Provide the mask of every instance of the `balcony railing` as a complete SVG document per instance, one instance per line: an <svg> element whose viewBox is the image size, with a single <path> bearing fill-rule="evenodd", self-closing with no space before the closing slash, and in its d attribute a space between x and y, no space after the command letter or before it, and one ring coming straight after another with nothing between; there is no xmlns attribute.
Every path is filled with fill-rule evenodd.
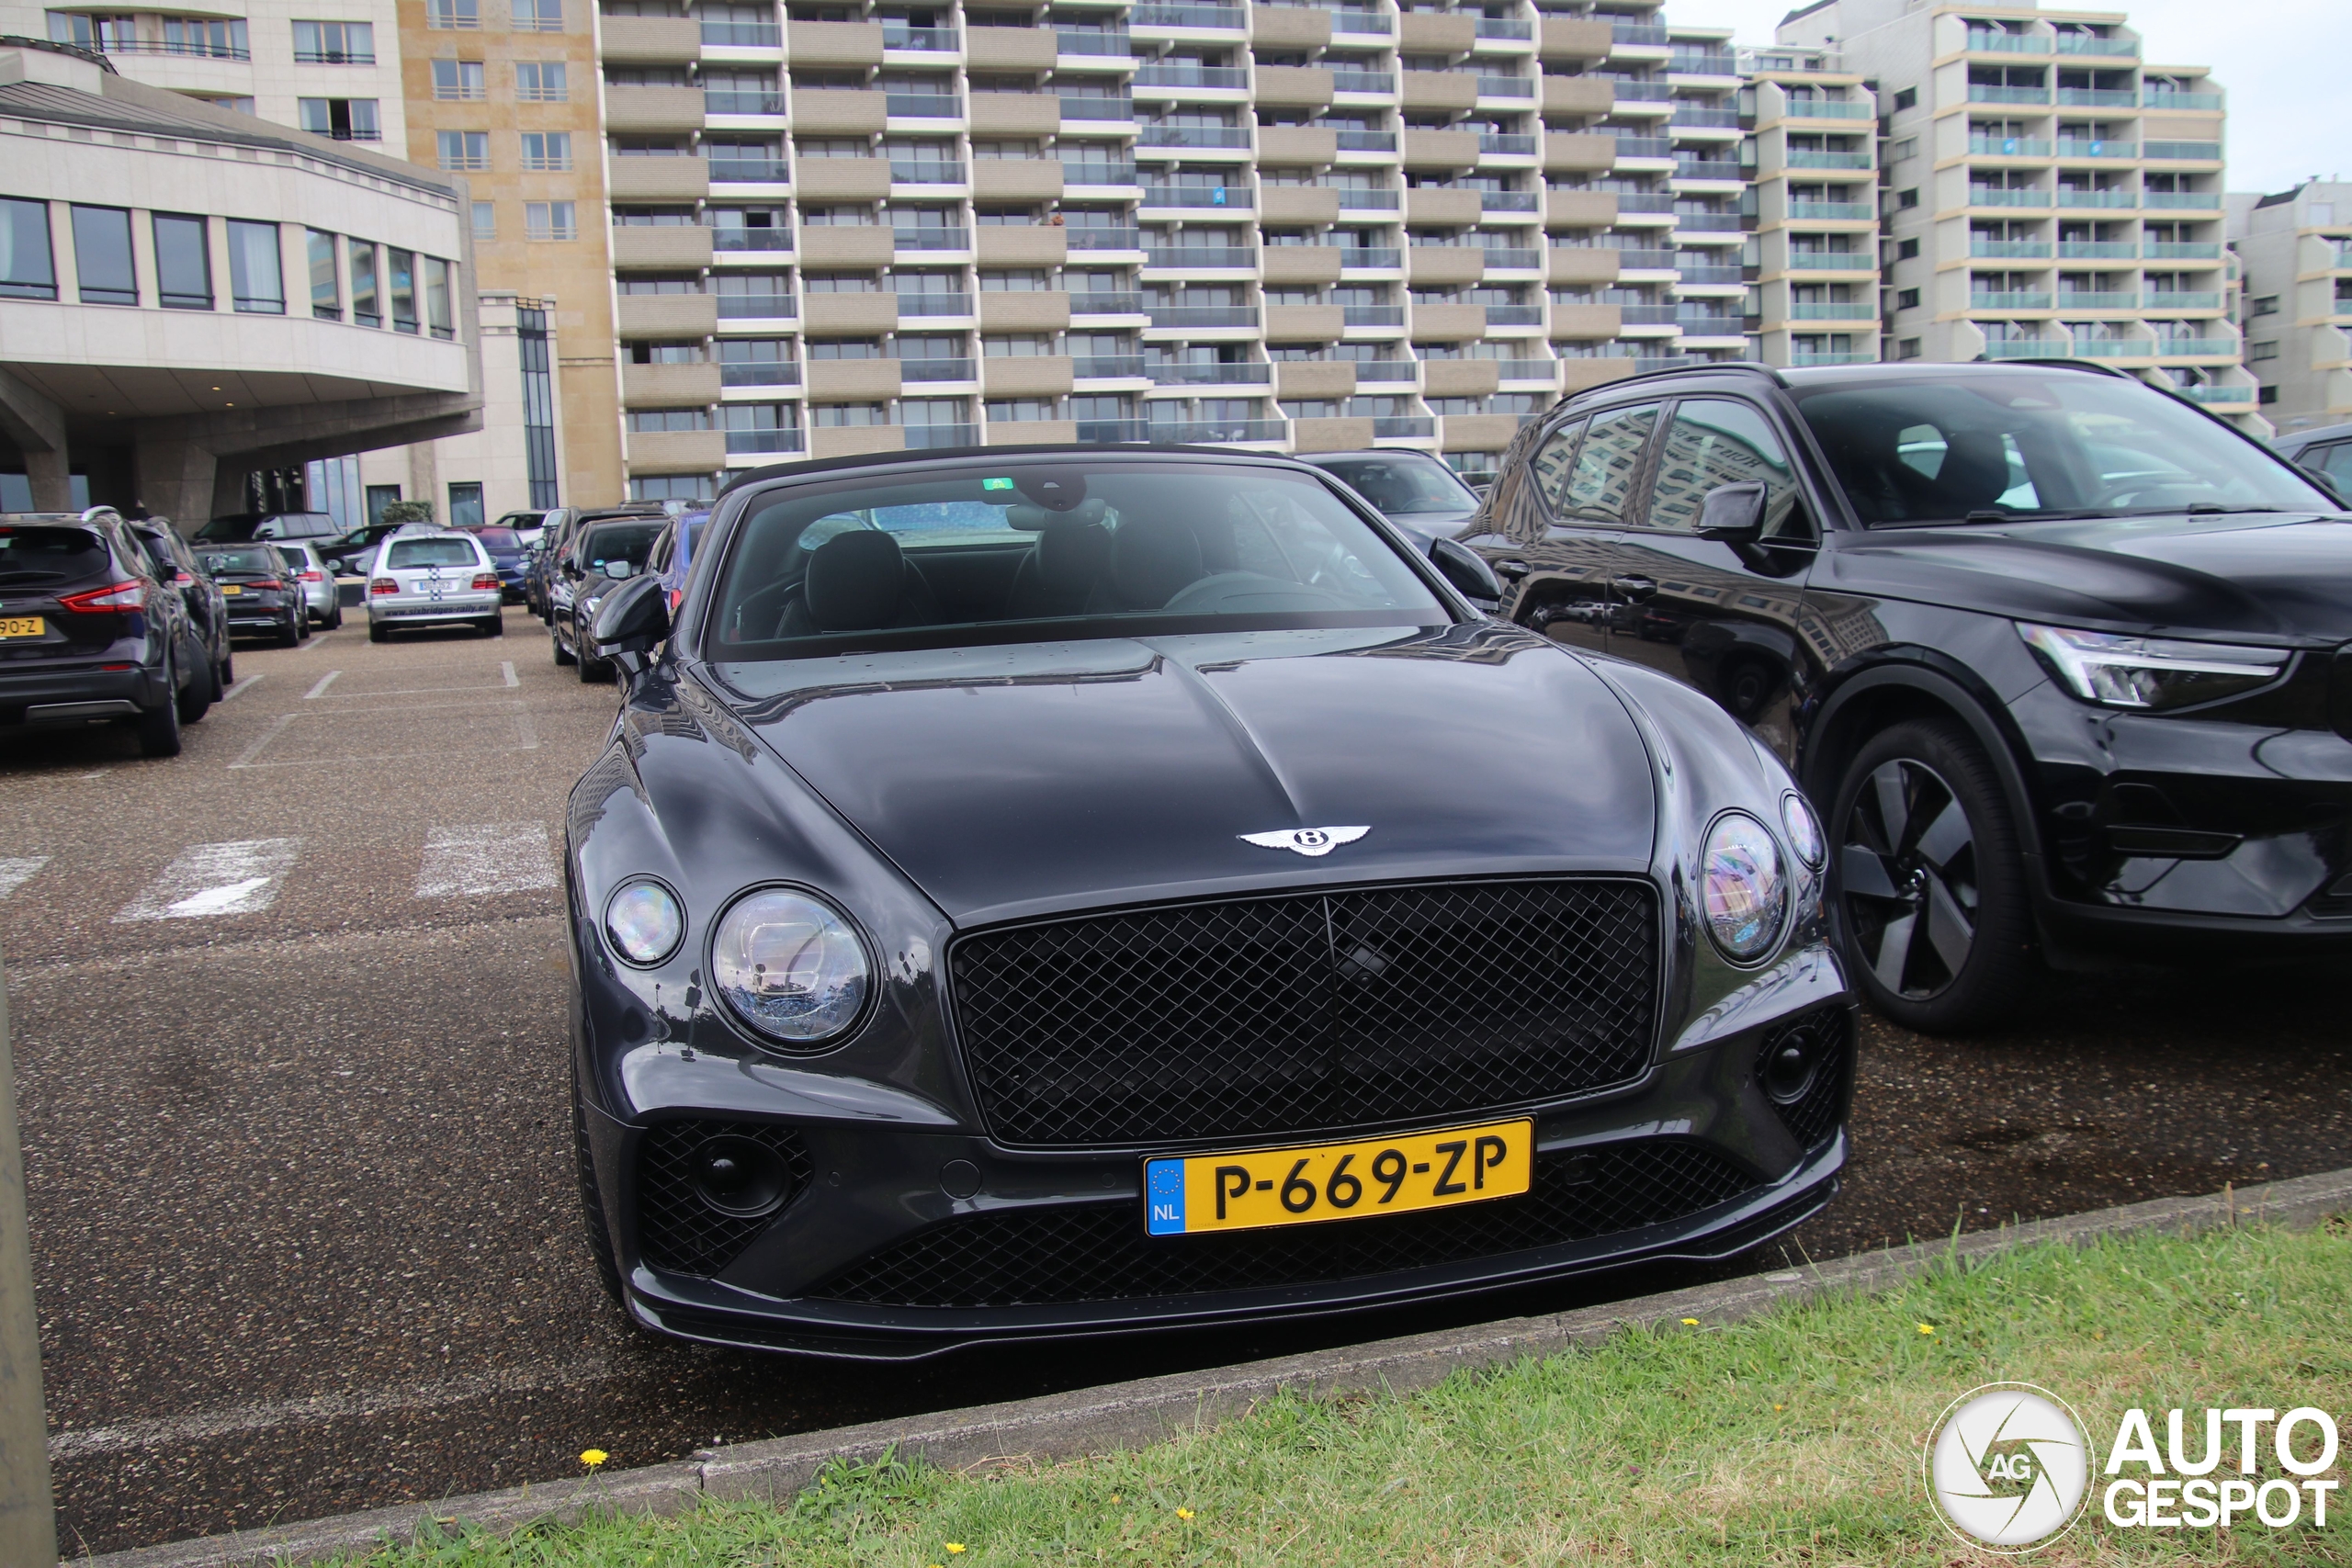
<svg viewBox="0 0 2352 1568"><path fill-rule="evenodd" d="M1332 73L1334 92L1374 94L1387 94L1396 91L1396 79L1393 73L1377 71L1335 70Z"/></svg>
<svg viewBox="0 0 2352 1568"><path fill-rule="evenodd" d="M705 110L709 115L780 115L785 113L785 99L781 93L717 89L705 89Z"/></svg>
<svg viewBox="0 0 2352 1568"><path fill-rule="evenodd" d="M1541 249L1521 248L1487 247L1486 251L1487 267L1503 269L1532 269L1544 266L1544 253Z"/></svg>
<svg viewBox="0 0 2352 1568"><path fill-rule="evenodd" d="M1622 44L1663 46L1668 42L1668 29L1664 25L1616 22L1612 24L1612 41Z"/></svg>
<svg viewBox="0 0 2352 1568"><path fill-rule="evenodd" d="M1547 357L1496 360L1498 378L1507 381L1557 381L1559 361Z"/></svg>
<svg viewBox="0 0 2352 1568"><path fill-rule="evenodd" d="M2104 38L2079 34L2060 33L2054 39L2055 52L2062 55L2135 59L2141 51L2136 40L2108 37Z"/></svg>
<svg viewBox="0 0 2352 1568"><path fill-rule="evenodd" d="M1613 81L1614 97L1619 102L1670 102L1673 96L1672 85L1663 81Z"/></svg>
<svg viewBox="0 0 2352 1568"><path fill-rule="evenodd" d="M1537 192L1486 191L1481 193L1481 212L1533 212L1539 210L1540 197Z"/></svg>
<svg viewBox="0 0 2352 1568"><path fill-rule="evenodd" d="M1620 308L1622 323L1630 326L1674 325L1677 318L1677 307L1672 304L1622 304Z"/></svg>
<svg viewBox="0 0 2352 1568"><path fill-rule="evenodd" d="M2145 159L2155 161L2219 161L2222 155L2221 143L2209 141L2150 141L2143 144L2142 152Z"/></svg>
<svg viewBox="0 0 2352 1568"><path fill-rule="evenodd" d="M1973 291L1969 299L1970 309L1995 310L2041 310L2052 308L2052 295L2046 291L2014 290L1999 291Z"/></svg>
<svg viewBox="0 0 2352 1568"><path fill-rule="evenodd" d="M1386 16L1368 10L1351 7L1335 7L1330 10L1333 33L1364 35L1389 35L1393 30L1393 24Z"/></svg>
<svg viewBox="0 0 2352 1568"><path fill-rule="evenodd" d="M1690 212L1677 214L1675 227L1680 233L1728 233L1739 231L1743 224L1740 215L1735 212Z"/></svg>
<svg viewBox="0 0 2352 1568"><path fill-rule="evenodd" d="M972 249L968 230L957 227L954 228L894 228L894 250L901 252L958 252Z"/></svg>
<svg viewBox="0 0 2352 1568"><path fill-rule="evenodd" d="M1240 67L1212 67L1148 64L1138 67L1133 79L1136 86L1159 86L1216 89L1246 89L1248 73Z"/></svg>
<svg viewBox="0 0 2352 1568"><path fill-rule="evenodd" d="M1115 444L1146 442L1152 438L1146 423L1140 419L1080 421L1077 423L1075 434L1077 441L1086 444Z"/></svg>
<svg viewBox="0 0 2352 1568"><path fill-rule="evenodd" d="M1184 246L1146 249L1144 265L1148 267L1194 269L1247 268L1256 265L1258 253L1255 247L1245 246Z"/></svg>
<svg viewBox="0 0 2352 1568"><path fill-rule="evenodd" d="M1677 266L1679 253L1671 249L1622 247L1618 251L1621 268L1632 270L1651 269L1670 269Z"/></svg>
<svg viewBox="0 0 2352 1568"><path fill-rule="evenodd" d="M1257 310L1250 306L1148 306L1146 310L1153 328L1256 328L1260 320Z"/></svg>
<svg viewBox="0 0 2352 1568"><path fill-rule="evenodd" d="M1681 282L1687 285L1718 285L1737 284L1744 280L1742 269L1739 265L1702 265L1685 261L1678 264Z"/></svg>
<svg viewBox="0 0 2352 1568"><path fill-rule="evenodd" d="M1131 41L1124 31L1090 31L1062 30L1057 32L1057 53L1065 55L1125 57L1132 54Z"/></svg>
<svg viewBox="0 0 2352 1568"><path fill-rule="evenodd" d="M904 426L904 446L909 449L937 449L978 446L981 440L979 426L972 423L944 423Z"/></svg>
<svg viewBox="0 0 2352 1568"><path fill-rule="evenodd" d="M1616 192L1617 204L1620 213L1671 214L1678 198L1671 192Z"/></svg>
<svg viewBox="0 0 2352 1568"><path fill-rule="evenodd" d="M2242 346L2238 339L2228 337L2192 337L2168 336L2158 339L2157 351L2160 355L2179 357L2222 355L2237 356Z"/></svg>
<svg viewBox="0 0 2352 1568"><path fill-rule="evenodd" d="M1969 188L1969 205L1984 207L2047 207L2050 203L2050 192L2043 190L1976 186Z"/></svg>
<svg viewBox="0 0 2352 1568"><path fill-rule="evenodd" d="M1401 192L1394 190L1342 188L1338 191L1338 205L1341 211L1395 211L1401 207Z"/></svg>
<svg viewBox="0 0 2352 1568"><path fill-rule="evenodd" d="M1871 202L1831 202L1792 200L1788 207L1788 216L1792 220L1870 220L1875 217L1875 208Z"/></svg>
<svg viewBox="0 0 2352 1568"><path fill-rule="evenodd" d="M2216 210L2223 205L2220 193L2152 191L2145 192L2141 204L2149 209L2168 209Z"/></svg>
<svg viewBox="0 0 2352 1568"><path fill-rule="evenodd" d="M1496 156L1534 156L1539 151L1539 139L1532 135L1486 132L1480 135L1481 154Z"/></svg>
<svg viewBox="0 0 2352 1568"><path fill-rule="evenodd" d="M705 46L768 48L779 48L782 44L782 29L778 23L705 20L701 23L701 40Z"/></svg>
<svg viewBox="0 0 2352 1568"><path fill-rule="evenodd" d="M2199 404L2254 404L2256 400L2256 389L2251 386L2205 386L2176 387L2171 389L2183 398Z"/></svg>
<svg viewBox="0 0 2352 1568"><path fill-rule="evenodd" d="M2026 241L1972 239L1968 254L1973 258L2002 259L2049 259L2052 254L2051 243L2041 241Z"/></svg>
<svg viewBox="0 0 2352 1568"><path fill-rule="evenodd" d="M796 315L794 296L788 292L741 294L722 293L717 296L717 314L721 319L753 319L791 318Z"/></svg>
<svg viewBox="0 0 2352 1568"><path fill-rule="evenodd" d="M1877 257L1870 253L1849 251L1793 251L1790 253L1787 265L1792 270L1868 271L1877 269ZM1972 247L1972 254L1983 254ZM2047 247L2043 246L2041 254L2047 255Z"/></svg>
<svg viewBox="0 0 2352 1568"><path fill-rule="evenodd" d="M789 180L788 163L781 159L739 158L710 158L708 162L709 179L714 183L784 183Z"/></svg>
<svg viewBox="0 0 2352 1568"><path fill-rule="evenodd" d="M1866 152L1843 152L1804 150L1790 150L1786 156L1786 166L1792 169L1866 170L1872 167L1872 155Z"/></svg>
<svg viewBox="0 0 2352 1568"><path fill-rule="evenodd" d="M1141 231L1135 228L1084 228L1073 227L1066 230L1068 248L1073 252L1134 251L1142 249Z"/></svg>
<svg viewBox="0 0 2352 1568"><path fill-rule="evenodd" d="M1354 361L1359 386L1367 384L1388 385L1413 382L1417 377L1418 362L1408 358L1392 357Z"/></svg>
<svg viewBox="0 0 2352 1568"><path fill-rule="evenodd" d="M145 54L238 61L250 61L250 49L206 40L157 41L119 37L102 37L77 42L74 47L104 54Z"/></svg>
<svg viewBox="0 0 2352 1568"><path fill-rule="evenodd" d="M1530 78L1516 76L1481 75L1476 78L1476 91L1479 97L1532 98L1534 95L1534 84Z"/></svg>
<svg viewBox="0 0 2352 1568"><path fill-rule="evenodd" d="M2130 209L2139 205L2138 193L2126 189L2088 189L2074 188L2061 186L2055 193L2054 206L2066 209Z"/></svg>
<svg viewBox="0 0 2352 1568"><path fill-rule="evenodd" d="M729 429L724 432L726 452L731 453L797 453L805 449L804 434L798 428L786 429Z"/></svg>
<svg viewBox="0 0 2352 1568"><path fill-rule="evenodd" d="M2223 96L2217 93L2168 92L2151 88L2144 93L2144 107L2151 109L2179 110L2220 110L2222 107Z"/></svg>
<svg viewBox="0 0 2352 1568"><path fill-rule="evenodd" d="M795 386L801 382L801 367L796 360L741 363L720 363L722 387Z"/></svg>
<svg viewBox="0 0 2352 1568"><path fill-rule="evenodd" d="M2148 243L2141 253L2148 259L2162 260L2217 260L2221 258L2222 247L2218 243ZM2339 265L2352 264L2340 262Z"/></svg>
<svg viewBox="0 0 2352 1568"><path fill-rule="evenodd" d="M1367 328L1403 327L1405 312L1404 307L1396 305L1350 305L1342 307L1342 325L1347 328Z"/></svg>
<svg viewBox="0 0 2352 1568"><path fill-rule="evenodd" d="M1154 384L1159 386L1226 385L1262 385L1270 382L1272 370L1270 363L1157 364L1149 366L1147 372Z"/></svg>
<svg viewBox="0 0 2352 1568"><path fill-rule="evenodd" d="M1736 129L1741 122L1737 110L1703 107L1687 105L1678 105L1668 121L1669 125L1678 127Z"/></svg>
<svg viewBox="0 0 2352 1568"><path fill-rule="evenodd" d="M2125 290L2062 290L2056 294L2056 308L2065 310L2133 309L2139 306L2139 298L2135 292Z"/></svg>
<svg viewBox="0 0 2352 1568"><path fill-rule="evenodd" d="M896 296L899 317L967 317L973 314L971 298L967 292L948 293L900 293Z"/></svg>
<svg viewBox="0 0 2352 1568"><path fill-rule="evenodd" d="M919 51L953 52L960 47L958 30L954 28L921 28L886 22L884 26L884 49L888 50Z"/></svg>
<svg viewBox="0 0 2352 1568"><path fill-rule="evenodd" d="M2053 145L2056 157L2071 160L2131 160L2139 155L2138 144L2128 141L2089 140L2061 140Z"/></svg>
<svg viewBox="0 0 2352 1568"><path fill-rule="evenodd" d="M1485 39L1528 40L1533 38L1532 24L1526 21L1479 17L1476 23L1476 37Z"/></svg>
<svg viewBox="0 0 2352 1568"><path fill-rule="evenodd" d="M1134 119L1133 100L1127 97L1085 96L1071 96L1059 98L1060 117L1066 121L1125 121Z"/></svg>
<svg viewBox="0 0 2352 1568"><path fill-rule="evenodd" d="M1142 296L1135 292L1095 292L1073 294L1070 298L1070 309L1073 315L1131 315L1143 313L1145 310Z"/></svg>
<svg viewBox="0 0 2352 1568"><path fill-rule="evenodd" d="M1337 150L1340 152L1395 152L1397 149L1397 138L1394 131L1342 130L1336 133Z"/></svg>
<svg viewBox="0 0 2352 1568"><path fill-rule="evenodd" d="M2028 34L1972 28L1966 34L1965 47L1969 51L2030 54L2046 54L2050 52L2049 39Z"/></svg>
<svg viewBox="0 0 2352 1568"><path fill-rule="evenodd" d="M1246 14L1243 7L1167 4L1143 4L1134 6L1130 21L1130 27L1218 28L1238 30L1245 27Z"/></svg>
<svg viewBox="0 0 2352 1568"><path fill-rule="evenodd" d="M1819 119L1869 119L1876 118L1873 106L1863 103L1816 98L1802 99L1792 98L1788 101L1784 113L1787 118Z"/></svg>
<svg viewBox="0 0 2352 1568"><path fill-rule="evenodd" d="M1713 337L1739 335L1743 329L1743 317L1736 312L1704 312L1692 310L1687 305L1678 310L1675 322L1686 335Z"/></svg>
<svg viewBox="0 0 2352 1568"><path fill-rule="evenodd" d="M1742 177L1740 165L1736 161L1713 161L1692 159L1679 160L1672 176L1678 179L1736 181Z"/></svg>
<svg viewBox="0 0 2352 1568"><path fill-rule="evenodd" d="M1279 442L1288 439L1288 421L1278 419L1181 423L1154 421L1150 423L1148 439L1154 442L1190 444L1218 444Z"/></svg>
<svg viewBox="0 0 2352 1568"><path fill-rule="evenodd" d="M2135 258L2138 247L2132 242L2099 242L2064 241L2057 246L2057 256L2070 260L2120 260ZM2045 244L2040 253L2045 256L2051 253Z"/></svg>
<svg viewBox="0 0 2352 1568"><path fill-rule="evenodd" d="M1967 100L1973 103L2027 105L2047 105L2051 102L2050 90L2042 87L2010 86L1972 83L1968 85Z"/></svg>
<svg viewBox="0 0 2352 1568"><path fill-rule="evenodd" d="M1136 141L1138 146L1202 149L1246 149L1250 142L1250 131L1244 128L1177 126L1143 124L1138 129Z"/></svg>
<svg viewBox="0 0 2352 1568"><path fill-rule="evenodd" d="M1075 358L1073 371L1074 377L1080 379L1141 378L1146 373L1144 361L1140 355L1091 355Z"/></svg>
<svg viewBox="0 0 2352 1568"><path fill-rule="evenodd" d="M1865 321L1877 319L1877 309L1873 304L1859 301L1830 301L1826 302L1801 302L1792 304L1790 309L1790 319L1811 321Z"/></svg>
<svg viewBox="0 0 2352 1568"><path fill-rule="evenodd" d="M893 92L886 94L886 115L895 118L959 118L963 115L962 97L954 94Z"/></svg>
<svg viewBox="0 0 2352 1568"><path fill-rule="evenodd" d="M712 234L713 250L720 252L790 252L793 247L790 229L786 227L757 228L728 226L713 228Z"/></svg>
<svg viewBox="0 0 2352 1568"><path fill-rule="evenodd" d="M1142 206L1150 208L1204 209L1207 208L1249 209L1254 206L1252 190L1247 186L1169 186L1147 183L1143 186Z"/></svg>
<svg viewBox="0 0 2352 1568"><path fill-rule="evenodd" d="M1800 351L1792 353L1790 362L1792 367L1823 367L1878 363L1875 354L1860 352L1822 352Z"/></svg>
<svg viewBox="0 0 2352 1568"><path fill-rule="evenodd" d="M2053 337L2045 339L2018 338L1987 341L1984 351L1986 357L1993 360L2033 358L2069 357L2075 345L2070 339Z"/></svg>
<svg viewBox="0 0 2352 1568"><path fill-rule="evenodd" d="M2191 291L2149 290L2143 297L2144 306L2153 309L2218 309L2222 301L2222 293L2216 291Z"/></svg>
<svg viewBox="0 0 2352 1568"><path fill-rule="evenodd" d="M2072 356L2100 358L2142 358L2153 356L2155 344L2145 339L2078 337L2073 339L2068 352Z"/></svg>
<svg viewBox="0 0 2352 1568"><path fill-rule="evenodd" d="M1616 155L1620 158L1671 158L1675 152L1670 138L1621 135L1616 138Z"/></svg>
<svg viewBox="0 0 2352 1568"><path fill-rule="evenodd" d="M1065 185L1085 186L1132 186L1137 183L1137 167L1131 163L1088 162L1067 162L1062 164Z"/></svg>
<svg viewBox="0 0 2352 1568"><path fill-rule="evenodd" d="M1360 270L1394 269L1401 266L1401 253L1399 249L1388 247L1359 247L1343 249L1340 265L1343 270Z"/></svg>
<svg viewBox="0 0 2352 1568"><path fill-rule="evenodd" d="M1971 155L2042 157L2052 154L2052 143L2045 140L2030 138L2014 138L1970 137L1965 149Z"/></svg>
<svg viewBox="0 0 2352 1568"><path fill-rule="evenodd" d="M1736 58L1733 52L1704 50L1676 49L1668 63L1668 71L1672 73L1686 74L1732 75L1737 73Z"/></svg>
<svg viewBox="0 0 2352 1568"><path fill-rule="evenodd" d="M1524 326L1541 326L1544 321L1544 307L1540 305L1490 304L1486 307L1488 327Z"/></svg>
<svg viewBox="0 0 2352 1568"><path fill-rule="evenodd" d="M905 185L961 185L967 183L966 166L963 163L939 160L893 160L890 164L891 183Z"/></svg>
<svg viewBox="0 0 2352 1568"><path fill-rule="evenodd" d="M2136 95L2129 89L2098 89L2060 87L2055 95L2058 107L2075 107L2129 108L2135 106ZM2051 100L2046 96L2030 101L2045 104Z"/></svg>
<svg viewBox="0 0 2352 1568"><path fill-rule="evenodd" d="M1375 439L1430 439L1436 434L1434 417L1427 416L1377 416L1373 421L1373 434Z"/></svg>
<svg viewBox="0 0 2352 1568"><path fill-rule="evenodd" d="M900 376L903 383L969 382L975 379L975 361L968 357L900 359Z"/></svg>

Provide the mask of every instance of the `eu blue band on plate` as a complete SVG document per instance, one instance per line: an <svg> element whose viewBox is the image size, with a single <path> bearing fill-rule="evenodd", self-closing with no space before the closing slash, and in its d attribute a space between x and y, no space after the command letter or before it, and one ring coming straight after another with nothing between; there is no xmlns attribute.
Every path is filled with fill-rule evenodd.
<svg viewBox="0 0 2352 1568"><path fill-rule="evenodd" d="M1150 1161L1147 1168L1148 1233L1151 1235L1181 1235L1186 1232L1184 1160L1176 1158Z"/></svg>

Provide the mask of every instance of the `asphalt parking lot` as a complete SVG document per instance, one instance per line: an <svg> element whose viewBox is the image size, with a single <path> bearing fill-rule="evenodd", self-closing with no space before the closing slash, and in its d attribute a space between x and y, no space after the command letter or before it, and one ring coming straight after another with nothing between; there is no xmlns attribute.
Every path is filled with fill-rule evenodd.
<svg viewBox="0 0 2352 1568"><path fill-rule="evenodd" d="M0 738L0 938L16 1037L62 1534L71 1554L571 1474L583 1447L641 1465L706 1446L1657 1288L1655 1274L1463 1306L1290 1329L951 1359L909 1369L841 1368L687 1347L632 1334L596 1287L580 1235L566 1125L556 844L563 796L605 735L616 693L554 666L539 624L511 609L504 638L432 634L372 647L359 618L296 649L239 649L235 695L189 731L183 757L144 761L123 731ZM1961 1044L1868 1026L1848 1190L1788 1245L1817 1258L1897 1239L2352 1165L2352 1071L2336 998L2324 976L2174 973L2051 984L2020 1030Z"/></svg>

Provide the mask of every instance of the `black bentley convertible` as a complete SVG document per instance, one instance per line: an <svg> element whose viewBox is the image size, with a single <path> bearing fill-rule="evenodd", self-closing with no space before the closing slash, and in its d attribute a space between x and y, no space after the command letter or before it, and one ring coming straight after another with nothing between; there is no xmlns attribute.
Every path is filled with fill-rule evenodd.
<svg viewBox="0 0 2352 1568"><path fill-rule="evenodd" d="M1559 1277L1644 1258L1714 1258L1752 1247L1826 1202L1844 1160L1853 1000L1822 930L1823 833L1779 761L1714 703L1675 680L1490 620L1349 490L1292 460L1177 448L1024 448L812 462L753 473L719 500L675 616L656 579L625 583L598 609L594 640L622 665L627 695L607 747L572 792L566 852L579 1175L605 1278L639 1324L697 1340L897 1358L980 1342L1347 1310Z"/></svg>

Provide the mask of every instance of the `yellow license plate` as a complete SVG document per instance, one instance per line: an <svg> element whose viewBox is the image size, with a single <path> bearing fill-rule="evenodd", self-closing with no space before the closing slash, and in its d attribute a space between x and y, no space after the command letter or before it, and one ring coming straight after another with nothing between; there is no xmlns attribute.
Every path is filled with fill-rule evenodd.
<svg viewBox="0 0 2352 1568"><path fill-rule="evenodd" d="M1148 1230L1153 1235L1264 1228L1453 1206L1524 1193L1531 1185L1533 1124L1525 1119L1354 1142L1149 1159L1145 1162Z"/></svg>
<svg viewBox="0 0 2352 1568"><path fill-rule="evenodd" d="M45 620L39 616L0 617L0 637L28 637L43 636L45 632Z"/></svg>
<svg viewBox="0 0 2352 1568"><path fill-rule="evenodd" d="M221 592L226 596L238 596L243 592L242 585L232 584L222 585Z"/></svg>

